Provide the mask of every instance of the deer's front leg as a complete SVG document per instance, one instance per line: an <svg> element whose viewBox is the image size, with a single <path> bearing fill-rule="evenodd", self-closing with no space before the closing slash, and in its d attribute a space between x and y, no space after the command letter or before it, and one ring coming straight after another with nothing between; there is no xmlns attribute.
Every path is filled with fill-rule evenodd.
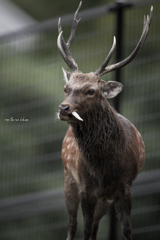
<svg viewBox="0 0 160 240"><path fill-rule="evenodd" d="M123 234L126 240L132 240L132 232L131 234L132 229L131 225L130 216L132 204L131 192L131 188L126 190L126 194L119 199L115 202L115 207L118 214L119 220L120 218L121 227Z"/></svg>
<svg viewBox="0 0 160 240"><path fill-rule="evenodd" d="M79 204L79 200L77 184L76 184L74 179L71 174L69 175L70 174L66 175L65 176L65 200L68 213L69 217L68 232L67 236L67 240L73 240L75 236L77 228L77 213Z"/></svg>
<svg viewBox="0 0 160 240"><path fill-rule="evenodd" d="M106 213L110 205L111 204L106 201L108 200L103 201L105 200L100 200L99 202L97 201L96 207L94 215L94 218L92 232L90 238L90 240L96 240L97 238L97 233L99 225L99 222L101 219Z"/></svg>
<svg viewBox="0 0 160 240"><path fill-rule="evenodd" d="M84 235L84 240L89 240L90 238L93 226L93 222L95 209L96 205L96 198L86 193L81 193L81 205L83 214L84 222L84 227L83 231Z"/></svg>

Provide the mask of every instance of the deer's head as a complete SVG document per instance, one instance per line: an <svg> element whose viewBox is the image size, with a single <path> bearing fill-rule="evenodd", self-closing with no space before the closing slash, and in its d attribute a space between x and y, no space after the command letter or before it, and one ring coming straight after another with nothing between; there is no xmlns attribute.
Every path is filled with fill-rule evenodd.
<svg viewBox="0 0 160 240"><path fill-rule="evenodd" d="M76 29L80 19L77 19L77 16L82 3L81 1L74 17L70 36L66 44L63 37L62 32L61 24L59 18L58 27L59 35L57 41L57 45L60 52L64 60L70 68L72 72L68 72L62 68L66 84L64 88L65 94L65 100L60 104L59 109L59 118L65 121L72 122L83 121L83 115L90 110L96 105L96 106L106 99L115 97L123 88L122 84L118 82L112 81L105 82L101 78L101 76L116 69L124 66L131 62L137 54L141 48L148 34L149 28L151 21L152 17L153 7L151 7L150 16L144 17L144 24L142 34L138 43L136 47L132 53L125 59L115 64L107 66L113 54L116 44L116 40L114 36L112 47L110 51L105 60L98 70L94 72L84 74L78 70L78 66L71 54L70 50L70 46L74 38Z"/></svg>

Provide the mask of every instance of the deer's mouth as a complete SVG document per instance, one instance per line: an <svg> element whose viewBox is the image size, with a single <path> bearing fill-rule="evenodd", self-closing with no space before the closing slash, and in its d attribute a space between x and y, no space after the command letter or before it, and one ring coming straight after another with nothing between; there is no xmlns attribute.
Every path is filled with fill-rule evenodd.
<svg viewBox="0 0 160 240"><path fill-rule="evenodd" d="M72 114L65 114L59 113L59 119L63 121L68 121L72 119Z"/></svg>
<svg viewBox="0 0 160 240"><path fill-rule="evenodd" d="M72 122L83 121L83 120L76 111L74 111L71 113L65 114L67 113L62 113L60 110L59 115L60 120L65 121Z"/></svg>

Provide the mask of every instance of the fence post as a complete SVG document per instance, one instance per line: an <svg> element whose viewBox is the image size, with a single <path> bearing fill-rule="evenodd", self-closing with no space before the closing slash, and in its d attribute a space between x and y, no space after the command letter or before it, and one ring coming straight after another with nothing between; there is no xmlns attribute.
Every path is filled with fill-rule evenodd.
<svg viewBox="0 0 160 240"><path fill-rule="evenodd" d="M116 0L114 4L110 7L110 11L114 11L116 14L116 38L117 42L116 49L116 62L122 60L123 56L123 34L124 24L123 20L124 16L124 9L130 7L134 5L130 2L130 3L125 0ZM117 225L117 221L115 209L113 203L112 205L109 214L110 219L109 236L109 240L117 240L117 229L116 231ZM117 95L114 99L114 106L118 113L119 111L120 113L120 95ZM121 82L121 68L120 68L115 71L115 81Z"/></svg>

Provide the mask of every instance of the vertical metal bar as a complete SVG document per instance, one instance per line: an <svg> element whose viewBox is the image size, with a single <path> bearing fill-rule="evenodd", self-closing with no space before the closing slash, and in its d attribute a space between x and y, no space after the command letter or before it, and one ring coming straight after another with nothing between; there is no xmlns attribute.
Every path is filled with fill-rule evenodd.
<svg viewBox="0 0 160 240"><path fill-rule="evenodd" d="M117 40L116 55L116 62L119 62L123 57L123 20L124 10L124 6L122 2L117 2L117 6L116 27L116 36ZM114 99L114 106L115 108L119 113L120 109L120 99L121 95L119 93ZM121 82L123 80L121 79L122 73L121 68L120 68L115 71L115 81Z"/></svg>
<svg viewBox="0 0 160 240"><path fill-rule="evenodd" d="M116 62L119 62L123 57L123 32L124 26L123 22L124 18L124 10L126 7L130 7L134 5L131 3L129 3L124 0L117 0L114 5L110 8L110 10L115 12L116 14L116 37L117 41L116 52ZM109 240L117 240L117 221L115 209L113 203L110 210L110 219L109 236ZM120 101L121 95L117 95L114 99L114 106L118 113L119 111L120 113ZM122 74L121 68L120 68L115 71L115 81L121 82L121 78Z"/></svg>
<svg viewBox="0 0 160 240"><path fill-rule="evenodd" d="M122 54L123 30L123 5L116 3L117 4L116 19L116 37L117 41L116 52L116 62L120 61L122 58ZM110 210L110 223L109 236L109 240L117 240L117 222L115 209L113 203ZM119 113L120 109L120 95L117 95L114 99L114 106L115 108ZM120 68L115 71L115 81L121 82L121 68Z"/></svg>
<svg viewBox="0 0 160 240"><path fill-rule="evenodd" d="M109 216L110 221L109 230L109 235L108 239L111 240L117 240L117 222L115 209L113 204L112 204L110 209Z"/></svg>

